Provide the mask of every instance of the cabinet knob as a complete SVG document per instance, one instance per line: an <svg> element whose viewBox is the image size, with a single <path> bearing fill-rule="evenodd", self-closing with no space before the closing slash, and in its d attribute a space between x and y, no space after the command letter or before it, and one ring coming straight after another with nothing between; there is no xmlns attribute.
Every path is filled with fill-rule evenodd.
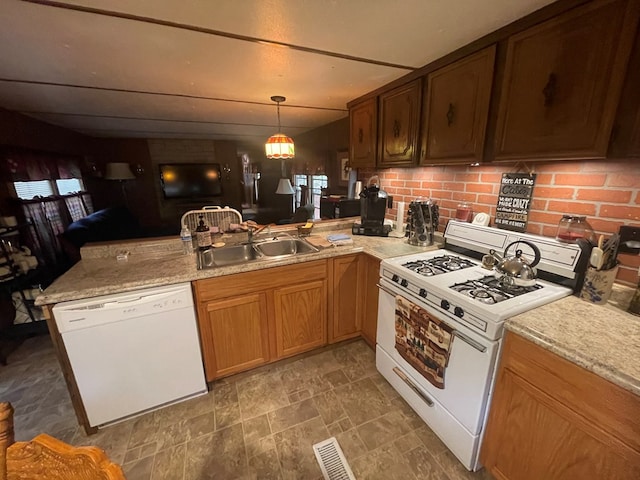
<svg viewBox="0 0 640 480"><path fill-rule="evenodd" d="M542 91L542 93L544 96L544 103L545 107L549 107L553 104L556 92L557 78L556 74L550 72L549 76L548 81Z"/></svg>
<svg viewBox="0 0 640 480"><path fill-rule="evenodd" d="M401 124L399 120L395 119L393 125L393 135L396 139L397 138L400 136Z"/></svg>
<svg viewBox="0 0 640 480"><path fill-rule="evenodd" d="M449 102L449 107L446 116L447 120L447 124L449 127L453 124L455 112L455 108L453 104Z"/></svg>
<svg viewBox="0 0 640 480"><path fill-rule="evenodd" d="M363 143L363 129L361 128L359 128L358 133L358 141L360 144Z"/></svg>

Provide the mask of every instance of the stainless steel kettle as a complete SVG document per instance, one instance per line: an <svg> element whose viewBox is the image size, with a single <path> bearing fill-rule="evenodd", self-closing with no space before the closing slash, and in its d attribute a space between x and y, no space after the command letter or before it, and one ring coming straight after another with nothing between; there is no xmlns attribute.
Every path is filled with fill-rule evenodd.
<svg viewBox="0 0 640 480"><path fill-rule="evenodd" d="M537 275L535 267L539 262L541 258L540 251L536 245L526 240L519 240L507 245L502 258L493 248L489 253L498 261L494 266L495 276L504 284L510 286L533 286L536 282ZM526 259L522 257L522 250L518 248L515 252L515 256L509 257L506 255L510 247L522 243L528 245L533 251L535 255L533 262L529 263Z"/></svg>

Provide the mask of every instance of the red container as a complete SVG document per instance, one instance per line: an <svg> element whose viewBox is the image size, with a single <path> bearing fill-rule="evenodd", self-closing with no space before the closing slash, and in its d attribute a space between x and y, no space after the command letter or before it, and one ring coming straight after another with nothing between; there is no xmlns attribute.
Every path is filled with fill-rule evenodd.
<svg viewBox="0 0 640 480"><path fill-rule="evenodd" d="M462 203L457 206L456 213L456 220L464 222L471 222L473 219L473 213L471 205L467 203Z"/></svg>

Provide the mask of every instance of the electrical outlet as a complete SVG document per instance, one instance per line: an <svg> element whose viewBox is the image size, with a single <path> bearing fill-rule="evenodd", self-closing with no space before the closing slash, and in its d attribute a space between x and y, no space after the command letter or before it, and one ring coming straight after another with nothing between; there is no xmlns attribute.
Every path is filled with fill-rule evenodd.
<svg viewBox="0 0 640 480"><path fill-rule="evenodd" d="M619 247L618 252L623 253L629 253L636 254L640 253L640 227L632 226L621 226L619 230L620 239L620 243Z"/></svg>

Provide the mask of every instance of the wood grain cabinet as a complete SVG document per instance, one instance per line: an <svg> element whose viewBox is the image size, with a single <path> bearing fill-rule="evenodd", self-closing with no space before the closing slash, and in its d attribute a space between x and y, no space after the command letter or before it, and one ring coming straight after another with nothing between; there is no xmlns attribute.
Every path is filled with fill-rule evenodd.
<svg viewBox="0 0 640 480"><path fill-rule="evenodd" d="M269 362L271 358L269 350L268 321L266 293L260 292L252 294L233 297L221 300L208 301L201 306L199 318L201 339L207 346L204 357L208 380L228 375L253 368Z"/></svg>
<svg viewBox="0 0 640 480"><path fill-rule="evenodd" d="M638 29L635 43L627 71L627 76L624 85L613 130L609 157L614 158L640 158L640 88L637 87L640 85L640 29Z"/></svg>
<svg viewBox="0 0 640 480"><path fill-rule="evenodd" d="M207 382L324 345L327 341L327 260L315 260L298 264L271 268L195 281L195 294L201 345Z"/></svg>
<svg viewBox="0 0 640 480"><path fill-rule="evenodd" d="M421 144L419 163L425 165L482 162L494 69L496 47L493 45L478 52L431 73L427 77L423 95L423 114Z"/></svg>
<svg viewBox="0 0 640 480"><path fill-rule="evenodd" d="M350 151L349 160L351 168L371 167L375 167L376 161L377 135L377 98L371 98L349 109L350 123Z"/></svg>
<svg viewBox="0 0 640 480"><path fill-rule="evenodd" d="M598 0L586 4L512 36L508 40L505 69L500 98L495 137L494 154L496 160L537 159L605 158L615 114L637 24L638 10L635 0Z"/></svg>
<svg viewBox="0 0 640 480"><path fill-rule="evenodd" d="M396 88L380 95L379 100L378 167L411 166L416 165L419 129L421 98L421 78Z"/></svg>
<svg viewBox="0 0 640 480"><path fill-rule="evenodd" d="M329 343L333 343L360 335L362 320L363 305L364 271L364 257L360 254L337 257L331 260L331 268L332 284L329 304L331 311L329 330Z"/></svg>
<svg viewBox="0 0 640 480"><path fill-rule="evenodd" d="M481 462L496 478L504 480L580 480L588 478L595 480L623 480L640 478L640 397L508 331L506 336L491 407L481 451Z"/></svg>
<svg viewBox="0 0 640 480"><path fill-rule="evenodd" d="M380 260L372 256L362 253L365 269L363 293L364 299L364 307L363 311L361 332L363 339L375 350L377 329L378 302L379 290L377 285L379 281Z"/></svg>
<svg viewBox="0 0 640 480"><path fill-rule="evenodd" d="M327 343L327 316L326 312L327 294L326 279L321 280L301 282L288 286L275 289L274 293L275 299L275 325L276 351L278 359L287 357L317 348Z"/></svg>

